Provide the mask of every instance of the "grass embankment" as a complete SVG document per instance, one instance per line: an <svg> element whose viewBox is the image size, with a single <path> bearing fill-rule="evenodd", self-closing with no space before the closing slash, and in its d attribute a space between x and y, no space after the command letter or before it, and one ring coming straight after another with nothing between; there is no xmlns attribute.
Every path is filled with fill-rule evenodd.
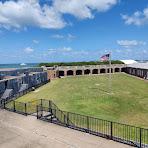
<svg viewBox="0 0 148 148"><path fill-rule="evenodd" d="M47 99L51 100L62 110L73 112L77 113L91 116L113 121L125 123L148 128L148 83L138 79L130 76L126 74L112 74L112 92L110 95L109 90L108 79L109 75L81 76L73 77L69 77L61 79L54 80L50 83L46 84L35 91L28 94L18 99L19 102L26 102L38 99Z"/></svg>
<svg viewBox="0 0 148 148"><path fill-rule="evenodd" d="M104 65L109 64L109 61L103 61L105 62L97 61L90 61L88 62L68 62L62 63L64 62L54 63L40 63L39 66L43 66L50 67L57 65L58 66L77 66L92 65ZM121 61L117 60L112 60L111 63L114 64L125 64Z"/></svg>

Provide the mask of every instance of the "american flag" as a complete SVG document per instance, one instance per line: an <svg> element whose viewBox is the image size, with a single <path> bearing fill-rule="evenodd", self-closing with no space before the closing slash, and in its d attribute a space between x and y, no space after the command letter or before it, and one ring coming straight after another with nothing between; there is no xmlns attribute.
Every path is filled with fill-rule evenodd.
<svg viewBox="0 0 148 148"><path fill-rule="evenodd" d="M104 55L99 59L102 61L109 61L110 54L106 54Z"/></svg>

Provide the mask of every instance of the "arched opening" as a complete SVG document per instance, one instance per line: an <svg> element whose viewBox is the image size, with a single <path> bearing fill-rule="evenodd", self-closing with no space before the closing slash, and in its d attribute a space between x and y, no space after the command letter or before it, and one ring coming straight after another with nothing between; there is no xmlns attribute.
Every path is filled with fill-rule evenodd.
<svg viewBox="0 0 148 148"><path fill-rule="evenodd" d="M120 68L115 68L115 72L120 72Z"/></svg>
<svg viewBox="0 0 148 148"><path fill-rule="evenodd" d="M84 74L90 74L90 70L89 69L85 69L87 70L84 70Z"/></svg>
<svg viewBox="0 0 148 148"><path fill-rule="evenodd" d="M69 76L73 75L74 72L72 70L68 70L67 72L67 76Z"/></svg>
<svg viewBox="0 0 148 148"><path fill-rule="evenodd" d="M98 69L93 69L92 72L92 74L98 74Z"/></svg>
<svg viewBox="0 0 148 148"><path fill-rule="evenodd" d="M121 68L121 72L126 72L127 71L126 68Z"/></svg>
<svg viewBox="0 0 148 148"><path fill-rule="evenodd" d="M105 69L100 69L100 73L105 73Z"/></svg>
<svg viewBox="0 0 148 148"><path fill-rule="evenodd" d="M62 76L64 76L64 71L59 71L59 77Z"/></svg>
<svg viewBox="0 0 148 148"><path fill-rule="evenodd" d="M76 73L76 75L82 75L82 70L77 70Z"/></svg>

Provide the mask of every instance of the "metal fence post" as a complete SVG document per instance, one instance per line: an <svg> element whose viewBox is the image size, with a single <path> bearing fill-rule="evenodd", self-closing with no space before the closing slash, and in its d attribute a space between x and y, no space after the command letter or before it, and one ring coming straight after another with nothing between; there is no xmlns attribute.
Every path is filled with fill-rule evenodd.
<svg viewBox="0 0 148 148"><path fill-rule="evenodd" d="M140 148L142 147L142 129L140 127Z"/></svg>
<svg viewBox="0 0 148 148"><path fill-rule="evenodd" d="M69 126L69 112L67 112L67 126Z"/></svg>
<svg viewBox="0 0 148 148"><path fill-rule="evenodd" d="M68 126L67 125L66 115L64 113L64 125Z"/></svg>
<svg viewBox="0 0 148 148"><path fill-rule="evenodd" d="M87 132L89 132L89 116L87 116Z"/></svg>
<svg viewBox="0 0 148 148"><path fill-rule="evenodd" d="M51 109L51 123L53 120L53 118L57 118L57 114L56 109Z"/></svg>
<svg viewBox="0 0 148 148"><path fill-rule="evenodd" d="M113 137L113 122L110 122L110 126L111 132L110 130L111 134L110 138L112 141Z"/></svg>
<svg viewBox="0 0 148 148"><path fill-rule="evenodd" d="M39 119L38 114L38 105L36 106L37 114L37 119Z"/></svg>
<svg viewBox="0 0 148 148"><path fill-rule="evenodd" d="M43 117L43 106L41 106L41 117Z"/></svg>
<svg viewBox="0 0 148 148"><path fill-rule="evenodd" d="M42 98L41 100L41 107L42 105Z"/></svg>
<svg viewBox="0 0 148 148"><path fill-rule="evenodd" d="M50 122L52 122L53 115L52 110L51 108L51 115Z"/></svg>
<svg viewBox="0 0 148 148"><path fill-rule="evenodd" d="M14 113L16 110L15 105L15 101L13 101L13 107Z"/></svg>
<svg viewBox="0 0 148 148"><path fill-rule="evenodd" d="M51 101L49 99L49 107L51 110Z"/></svg>
<svg viewBox="0 0 148 148"><path fill-rule="evenodd" d="M3 106L5 110L6 108L6 102L7 101L3 100L3 104L5 106Z"/></svg>
<svg viewBox="0 0 148 148"><path fill-rule="evenodd" d="M25 102L25 114L27 117L27 104Z"/></svg>

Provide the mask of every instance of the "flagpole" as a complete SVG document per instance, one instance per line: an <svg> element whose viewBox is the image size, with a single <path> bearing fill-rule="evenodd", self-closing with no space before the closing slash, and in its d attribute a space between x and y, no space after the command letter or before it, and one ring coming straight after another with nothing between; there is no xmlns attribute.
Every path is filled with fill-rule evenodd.
<svg viewBox="0 0 148 148"><path fill-rule="evenodd" d="M111 77L111 51L109 54L109 92L111 93L112 92L111 87L111 80L112 82Z"/></svg>

